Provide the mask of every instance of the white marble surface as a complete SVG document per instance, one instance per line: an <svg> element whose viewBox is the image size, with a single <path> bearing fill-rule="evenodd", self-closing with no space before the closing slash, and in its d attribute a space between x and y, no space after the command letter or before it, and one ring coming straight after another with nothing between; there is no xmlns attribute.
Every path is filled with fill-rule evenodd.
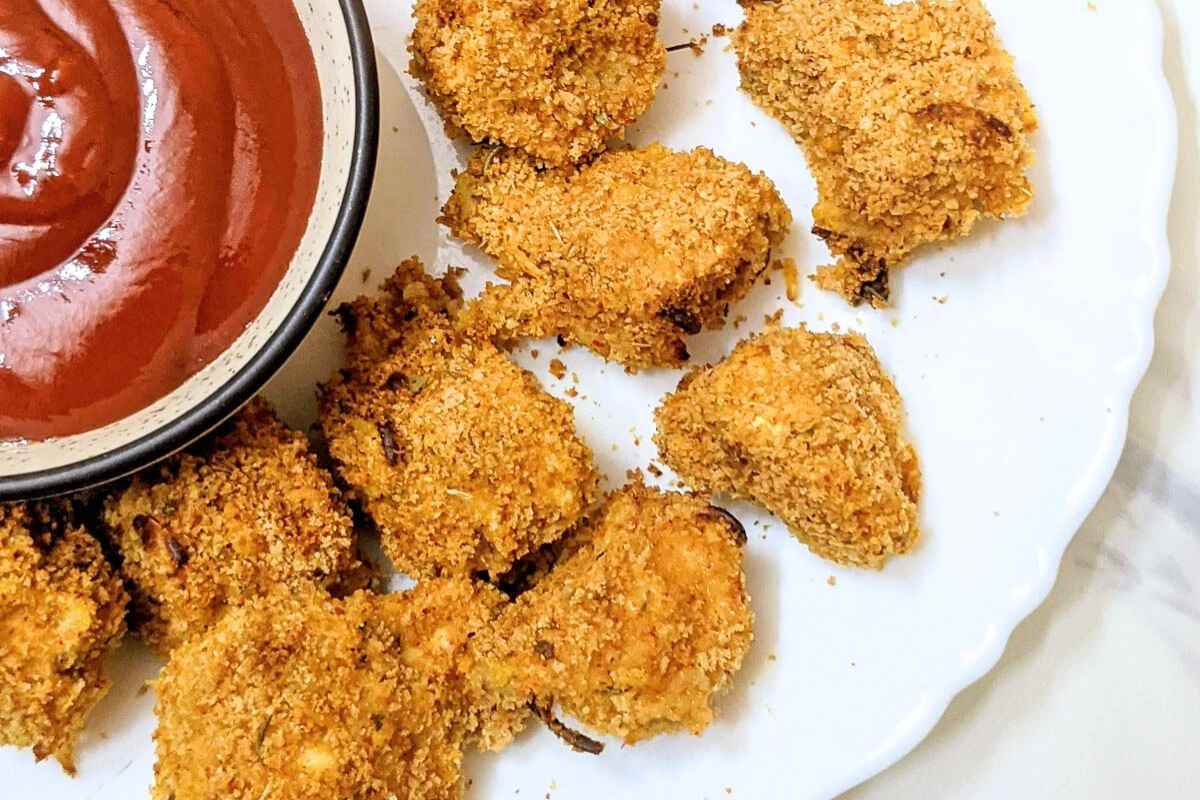
<svg viewBox="0 0 1200 800"><path fill-rule="evenodd" d="M1160 0L1167 32L1165 67L1176 97L1181 128L1180 161L1170 223L1174 269L1156 324L1158 343L1152 367L1134 400L1129 441L1112 485L1068 551L1057 584L1045 605L1016 630L997 669L957 698L930 737L898 765L843 796L843 800L1066 798L1192 798L1200 796L1200 213L1200 133L1196 127L1200 95L1200 0ZM1118 0L1093 0L1097 13Z"/></svg>

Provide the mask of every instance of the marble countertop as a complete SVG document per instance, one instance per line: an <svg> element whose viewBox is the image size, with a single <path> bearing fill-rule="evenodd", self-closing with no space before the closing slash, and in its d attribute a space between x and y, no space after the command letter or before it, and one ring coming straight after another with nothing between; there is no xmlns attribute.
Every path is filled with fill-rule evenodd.
<svg viewBox="0 0 1200 800"><path fill-rule="evenodd" d="M1200 620L1200 129L1200 1L1159 0L1166 22L1165 68L1176 98L1181 133L1179 166L1170 220L1173 272L1156 321L1157 349L1149 373L1134 398L1128 443L1113 483L1068 550L1057 583L1046 603L1016 630L997 668L954 701L930 737L902 762L843 796L843 800L1063 798L1195 797L1200 783ZM1097 12L1119 0L1092 0Z"/></svg>

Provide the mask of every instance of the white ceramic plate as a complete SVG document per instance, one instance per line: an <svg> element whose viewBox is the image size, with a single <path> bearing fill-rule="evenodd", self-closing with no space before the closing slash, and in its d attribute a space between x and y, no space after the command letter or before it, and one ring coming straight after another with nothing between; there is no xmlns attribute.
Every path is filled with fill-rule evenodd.
<svg viewBox="0 0 1200 800"><path fill-rule="evenodd" d="M871 340L907 401L911 433L923 459L927 491L922 509L925 543L878 574L843 570L814 557L775 521L747 506L732 506L750 531L746 570L758 620L755 645L731 693L721 700L719 721L701 738L667 736L630 749L613 745L599 758L570 753L545 731L533 729L502 755L468 758L469 798L814 798L828 798L872 775L907 753L931 728L953 695L993 666L1014 626L1042 600L1052 585L1063 549L1108 482L1124 441L1129 400L1152 354L1152 316L1169 270L1164 224L1175 160L1176 119L1161 67L1162 22L1151 0L988 0L1041 116L1034 212L1021 221L983 226L968 242L923 253L895 281L894 310L852 310L838 299L806 285L798 306L786 301L778 278L737 308L750 322L699 338L690 349L700 359L716 359L780 307L787 322L860 330ZM392 265L414 251L439 267L452 263L471 267L473 287L492 275L487 260L452 243L432 222L460 155L410 81L384 69L380 174L359 249L338 293L346 298L378 283ZM666 87L630 137L685 148L703 144L772 176L797 216L787 252L809 271L828 257L808 231L815 190L799 151L782 129L738 92L734 59L725 39L714 39L700 58L686 51L671 54ZM0 751L5 797L143 798L152 776L152 693L137 694L157 664L133 646L113 661L117 684L90 724L73 783L52 763L36 766L25 752ZM578 377L577 422L614 486L627 470L653 460L651 409L679 375L662 371L633 378L577 349L561 356ZM340 344L333 323L321 324L268 391L296 425L312 421L312 385L335 367ZM670 45L742 16L733 0L697 7L689 0L667 0L661 33ZM408 4L368 0L381 53L400 71L407 63ZM559 348L542 341L540 360L518 355L560 397L572 382L550 378L545 365Z"/></svg>

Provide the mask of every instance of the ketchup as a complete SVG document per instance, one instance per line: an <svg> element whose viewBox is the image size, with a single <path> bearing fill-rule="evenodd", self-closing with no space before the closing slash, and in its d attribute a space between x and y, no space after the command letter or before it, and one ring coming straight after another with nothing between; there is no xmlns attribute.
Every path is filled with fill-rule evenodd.
<svg viewBox="0 0 1200 800"><path fill-rule="evenodd" d="M91 430L135 412L172 391L226 349L263 308L285 271L305 229L317 190L323 137L319 85L312 53L291 0L1 0L0 5L0 439L41 439Z"/></svg>

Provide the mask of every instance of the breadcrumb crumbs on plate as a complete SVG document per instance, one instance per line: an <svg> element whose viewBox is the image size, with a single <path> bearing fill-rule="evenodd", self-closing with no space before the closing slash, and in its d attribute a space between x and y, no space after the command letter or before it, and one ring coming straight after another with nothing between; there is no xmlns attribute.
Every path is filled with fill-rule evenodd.
<svg viewBox="0 0 1200 800"><path fill-rule="evenodd" d="M953 3L922 0L892 4L879 0L747 1L745 20L732 36L744 90L766 111L779 120L802 146L819 188L813 229L839 260L817 272L816 283L856 304L888 305L889 273L921 245L966 236L980 219L1019 216L1027 211L1034 195L1026 173L1034 159L1029 138L1039 125L1031 100L1015 73L1012 58L999 41L992 18L980 0L961 0Z"/></svg>
<svg viewBox="0 0 1200 800"><path fill-rule="evenodd" d="M768 265L772 248L781 243L791 224L791 215L771 181L704 148L681 154L656 144L641 149L607 153L579 169L540 170L528 159L512 151L490 150L476 155L458 181L440 220L455 236L482 249L498 261L497 273L510 284L490 287L463 312L463 326L507 343L522 337L559 336L560 345L580 344L632 371L654 366L679 366L688 359L686 337L722 325L729 305L743 298Z"/></svg>
<svg viewBox="0 0 1200 800"><path fill-rule="evenodd" d="M548 370L555 379L560 380L566 376L567 372L565 364L559 358L554 358L549 363Z"/></svg>
<svg viewBox="0 0 1200 800"><path fill-rule="evenodd" d="M411 70L441 113L452 136L463 132L476 142L498 143L524 150L539 161L558 165L580 161L604 149L607 140L623 138L625 128L649 107L665 67L666 51L657 34L660 0L611 0L597 4L587 0L507 0L483 4L464 0L419 0L414 8L415 26L410 42Z"/></svg>
<svg viewBox="0 0 1200 800"><path fill-rule="evenodd" d="M922 476L915 451L904 436L902 400L862 335L816 334L802 328L774 328L740 343L722 363L689 372L656 411L656 440L662 460L697 490L757 502L783 520L795 536L817 554L844 565L880 568L891 555L908 552L919 539L917 512Z"/></svg>
<svg viewBox="0 0 1200 800"><path fill-rule="evenodd" d="M74 749L89 714L110 688L103 671L105 657L117 647L125 631L125 614L128 597L119 577L105 559L99 543L81 523L67 517L58 501L43 503L0 504L0 745L31 748L38 762L53 756L69 775L75 772Z"/></svg>
<svg viewBox="0 0 1200 800"><path fill-rule="evenodd" d="M690 50L696 56L702 55L708 42L708 36L701 34L685 43L676 45L668 46L665 52L670 53L682 50ZM676 72L673 77L678 78L680 73ZM688 33L685 29L684 33Z"/></svg>
<svg viewBox="0 0 1200 800"><path fill-rule="evenodd" d="M798 269L794 259L789 257L776 261L776 268L783 273L785 282L786 296L790 302L795 303L799 300L801 283L800 284Z"/></svg>
<svg viewBox="0 0 1200 800"><path fill-rule="evenodd" d="M398 569L414 577L485 572L495 576L506 572L517 560L570 529L599 495L599 480L590 451L575 431L572 406L547 394L534 375L514 364L490 342L465 336L455 326L462 297L453 273L439 279L430 277L416 258L401 265L376 298L361 298L339 310L349 341L349 367L322 389L321 426L339 474L379 530L383 548Z"/></svg>
<svg viewBox="0 0 1200 800"><path fill-rule="evenodd" d="M831 575L827 578L827 584L832 587L837 585L837 576Z"/></svg>
<svg viewBox="0 0 1200 800"><path fill-rule="evenodd" d="M279 587L317 586L330 591L353 590L370 582L372 572L358 557L351 516L329 473L319 465L306 436L285 426L266 402L257 398L215 433L159 466L144 471L105 501L103 511L105 534L120 554L120 571L132 594L131 621L134 632L162 655L209 628L224 610Z"/></svg>

